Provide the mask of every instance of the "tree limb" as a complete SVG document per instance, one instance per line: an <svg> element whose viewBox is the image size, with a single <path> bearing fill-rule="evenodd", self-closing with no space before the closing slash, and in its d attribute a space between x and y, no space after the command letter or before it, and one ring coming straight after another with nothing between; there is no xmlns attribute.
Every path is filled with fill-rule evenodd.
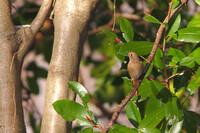
<svg viewBox="0 0 200 133"><path fill-rule="evenodd" d="M31 26L31 31L32 29L33 34L36 34L42 26L43 25L46 18L48 14L51 7L52 3L53 0L43 0L42 4L38 13L34 20L32 22L30 26Z"/></svg>

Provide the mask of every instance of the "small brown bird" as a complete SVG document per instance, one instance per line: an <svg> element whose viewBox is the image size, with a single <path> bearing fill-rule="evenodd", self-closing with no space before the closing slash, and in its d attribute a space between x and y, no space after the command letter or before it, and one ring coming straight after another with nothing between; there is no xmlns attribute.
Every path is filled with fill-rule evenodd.
<svg viewBox="0 0 200 133"><path fill-rule="evenodd" d="M127 68L128 72L130 76L133 81L133 86L135 86L137 82L137 80L141 75L143 71L143 66L144 68L142 61L141 62L138 56L135 52L130 52L128 53L129 57L129 62Z"/></svg>

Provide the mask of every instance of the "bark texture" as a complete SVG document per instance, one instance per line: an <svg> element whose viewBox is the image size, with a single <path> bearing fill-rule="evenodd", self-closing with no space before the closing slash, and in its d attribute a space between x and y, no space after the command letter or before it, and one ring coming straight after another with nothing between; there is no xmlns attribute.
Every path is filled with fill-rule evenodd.
<svg viewBox="0 0 200 133"><path fill-rule="evenodd" d="M59 116L53 108L52 104L57 100L63 99L67 99L74 100L76 95L69 89L67 82L70 81L77 81L78 77L79 64L81 57L83 45L86 37L88 24L90 19L92 15L95 11L100 1L101 0L57 0L55 4L54 11L54 21L53 19L55 30L55 34L54 43L52 56L50 64L50 67L48 75L47 82L45 97L45 103L42 123L42 127L41 132L44 133L71 133L71 123L67 124L65 120Z"/></svg>
<svg viewBox="0 0 200 133"><path fill-rule="evenodd" d="M35 19L35 23L36 22L40 24L33 24L33 27L22 28L20 29L16 29L14 24L13 24L11 12L11 4L9 0L0 0L0 63L1 61L0 70L0 126L0 133L22 133L26 132L24 122L22 106L21 89L20 81L21 69L24 57L28 50L31 45L35 35L41 26L45 19L47 15L51 5L51 0L44 0L43 4L46 6L39 14L41 15L40 19Z"/></svg>

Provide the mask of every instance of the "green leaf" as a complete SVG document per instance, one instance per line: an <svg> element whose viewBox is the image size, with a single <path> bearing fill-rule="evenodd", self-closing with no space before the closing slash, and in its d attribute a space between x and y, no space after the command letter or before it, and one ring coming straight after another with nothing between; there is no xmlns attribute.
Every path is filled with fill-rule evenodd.
<svg viewBox="0 0 200 133"><path fill-rule="evenodd" d="M200 28L192 27L188 27L190 28L186 28L179 30L178 31L178 32L172 35L173 39L177 40L178 41L184 42L195 43L199 43L200 39Z"/></svg>
<svg viewBox="0 0 200 133"><path fill-rule="evenodd" d="M164 106L160 108L155 110L145 117L139 124L139 130L141 130L145 128L156 127L161 121L164 117L165 115L165 108Z"/></svg>
<svg viewBox="0 0 200 133"><path fill-rule="evenodd" d="M126 77L122 77L123 80L125 85L127 85L131 90L133 87L133 81L130 79Z"/></svg>
<svg viewBox="0 0 200 133"><path fill-rule="evenodd" d="M193 68L195 65L195 61L194 57L186 57L182 59L181 58L180 65L181 66L186 66L190 68Z"/></svg>
<svg viewBox="0 0 200 133"><path fill-rule="evenodd" d="M171 40L172 37L169 37L169 35L170 36L176 32L179 28L181 23L181 17L180 12L179 14L171 19L169 23L169 28L167 32L167 37L168 37L170 38L167 39L167 41Z"/></svg>
<svg viewBox="0 0 200 133"><path fill-rule="evenodd" d="M180 3L180 0L172 0L172 2L174 2L171 7L171 10L176 8ZM169 4L170 4L170 3L169 2Z"/></svg>
<svg viewBox="0 0 200 133"><path fill-rule="evenodd" d="M170 97L168 101L166 105L165 103L165 116L166 120L168 120L175 116L178 117L176 118L182 117L183 113L183 110L179 109L180 108L180 104L178 98L175 96L174 95L171 99Z"/></svg>
<svg viewBox="0 0 200 133"><path fill-rule="evenodd" d="M140 131L144 133L160 133L162 132L158 129L151 127L146 127L148 128L143 128L138 131Z"/></svg>
<svg viewBox="0 0 200 133"><path fill-rule="evenodd" d="M127 41L125 42L129 42L133 40L134 34L133 29L131 24L127 19L123 18L121 18L120 25L121 30L123 33L123 38Z"/></svg>
<svg viewBox="0 0 200 133"><path fill-rule="evenodd" d="M123 125L114 124L114 129L109 131L109 133L138 133L137 130L130 128L127 127Z"/></svg>
<svg viewBox="0 0 200 133"><path fill-rule="evenodd" d="M141 120L141 117L140 112L136 104L132 101L130 101L126 106L126 114L129 120L133 125L133 126L137 128Z"/></svg>
<svg viewBox="0 0 200 133"><path fill-rule="evenodd" d="M141 97L139 100L139 102L144 101L144 100L152 95L153 95L151 88L151 81L148 81L145 77L145 80L144 78L139 88L139 90L138 90Z"/></svg>
<svg viewBox="0 0 200 133"><path fill-rule="evenodd" d="M195 73L197 78L199 78L200 76L200 66Z"/></svg>
<svg viewBox="0 0 200 133"><path fill-rule="evenodd" d="M93 127L93 126L87 119L83 118L79 118L76 122L77 125L84 127Z"/></svg>
<svg viewBox="0 0 200 133"><path fill-rule="evenodd" d="M76 102L65 99L61 100L59 100L53 103L53 106L57 113L61 115L66 121L72 121L78 118L79 119L86 119L86 115L89 116L87 112L87 109L83 106Z"/></svg>
<svg viewBox="0 0 200 133"><path fill-rule="evenodd" d="M196 62L200 65L200 57L199 59L200 48L199 47L197 48L189 54L189 57L193 57Z"/></svg>
<svg viewBox="0 0 200 133"><path fill-rule="evenodd" d="M93 130L93 128L91 126L90 128L86 128L78 132L79 133L94 133Z"/></svg>
<svg viewBox="0 0 200 133"><path fill-rule="evenodd" d="M197 14L196 16L192 18L192 20L188 23L187 27L196 27L200 28L200 14Z"/></svg>
<svg viewBox="0 0 200 133"><path fill-rule="evenodd" d="M200 4L200 0L195 0L195 1L199 6Z"/></svg>
<svg viewBox="0 0 200 133"><path fill-rule="evenodd" d="M146 16L142 19L149 21L153 23L162 24L160 21L153 16L149 14L145 14L148 16Z"/></svg>
<svg viewBox="0 0 200 133"><path fill-rule="evenodd" d="M103 29L102 31L97 34L98 35L104 34L111 38L113 38L113 39L117 38L117 36L115 32L111 32L111 31L107 29Z"/></svg>
<svg viewBox="0 0 200 133"><path fill-rule="evenodd" d="M121 45L116 45L115 48L115 54L118 59L120 59L121 62L124 62L125 60L123 55L119 54L118 53L119 49L120 50Z"/></svg>
<svg viewBox="0 0 200 133"><path fill-rule="evenodd" d="M128 55L127 52L133 51L139 55L137 56L146 55L150 53L153 46L153 43L152 42L142 41L133 41L131 42L130 42L122 44L118 52L118 54L120 54L124 56L127 56Z"/></svg>
<svg viewBox="0 0 200 133"><path fill-rule="evenodd" d="M199 88L200 84L195 81L197 80L193 80L191 81L190 81L189 85L187 87L187 91L189 94L190 95L194 94L197 89Z"/></svg>
<svg viewBox="0 0 200 133"><path fill-rule="evenodd" d="M155 97L163 99L165 101L167 101L170 95L170 93L165 86L161 83L155 80L152 80L151 82L151 86L153 94Z"/></svg>
<svg viewBox="0 0 200 133"><path fill-rule="evenodd" d="M154 96L153 96L149 97L149 98L146 104L145 111L145 115L147 115L151 113L153 111L161 107L162 106L162 102Z"/></svg>
<svg viewBox="0 0 200 133"><path fill-rule="evenodd" d="M169 64L169 66L175 66L178 62L182 61L180 60L183 59L185 57L187 56L181 51L181 50L173 48L170 48L169 52L167 53Z"/></svg>
<svg viewBox="0 0 200 133"><path fill-rule="evenodd" d="M157 49L156 53L153 60L153 64L159 68L159 69L163 70L163 61L161 60L163 56L163 53L161 49ZM159 71L159 70L158 69L158 71Z"/></svg>
<svg viewBox="0 0 200 133"><path fill-rule="evenodd" d="M180 133L183 125L183 121L184 120L173 123L172 127L170 129L170 133Z"/></svg>
<svg viewBox="0 0 200 133"><path fill-rule="evenodd" d="M89 94L88 93L84 86L77 82L73 81L69 82L68 83L69 87L76 93L79 95L85 107L87 107L87 104L90 100Z"/></svg>

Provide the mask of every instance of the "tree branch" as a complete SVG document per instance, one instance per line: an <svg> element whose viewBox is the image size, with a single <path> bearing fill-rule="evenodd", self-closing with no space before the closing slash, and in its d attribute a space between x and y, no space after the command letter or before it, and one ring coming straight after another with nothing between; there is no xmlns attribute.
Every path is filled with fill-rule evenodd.
<svg viewBox="0 0 200 133"><path fill-rule="evenodd" d="M29 48L31 47L33 41L36 34L42 26L47 16L52 4L52 0L43 0L43 2L38 13L36 17L32 22L29 28L27 25L26 27L22 25L20 29L20 30L17 31L16 36L17 40L19 40L19 46L18 51L14 54L17 55L19 61L22 61Z"/></svg>
<svg viewBox="0 0 200 133"><path fill-rule="evenodd" d="M52 3L53 0L43 0L42 4L39 11L37 15L31 24L31 26L30 24L33 34L36 34L42 26L48 14L51 7Z"/></svg>
<svg viewBox="0 0 200 133"><path fill-rule="evenodd" d="M119 114L123 108L130 100L134 94L138 89L145 75L149 68L154 57L158 47L160 41L164 30L165 29L165 25L163 24L162 23L156 35L156 39L155 40L154 45L151 52L146 65L144 69L142 74L139 79L139 83L134 87L137 89L133 89L126 97L117 108L116 108L112 117L108 124L104 127L102 133L107 133L109 129L113 127L113 124L117 119L119 115ZM164 23L168 23L171 17L185 4L186 4L187 0L186 1L182 1L182 2L178 7L171 11L171 12L170 16L167 16L163 22Z"/></svg>

